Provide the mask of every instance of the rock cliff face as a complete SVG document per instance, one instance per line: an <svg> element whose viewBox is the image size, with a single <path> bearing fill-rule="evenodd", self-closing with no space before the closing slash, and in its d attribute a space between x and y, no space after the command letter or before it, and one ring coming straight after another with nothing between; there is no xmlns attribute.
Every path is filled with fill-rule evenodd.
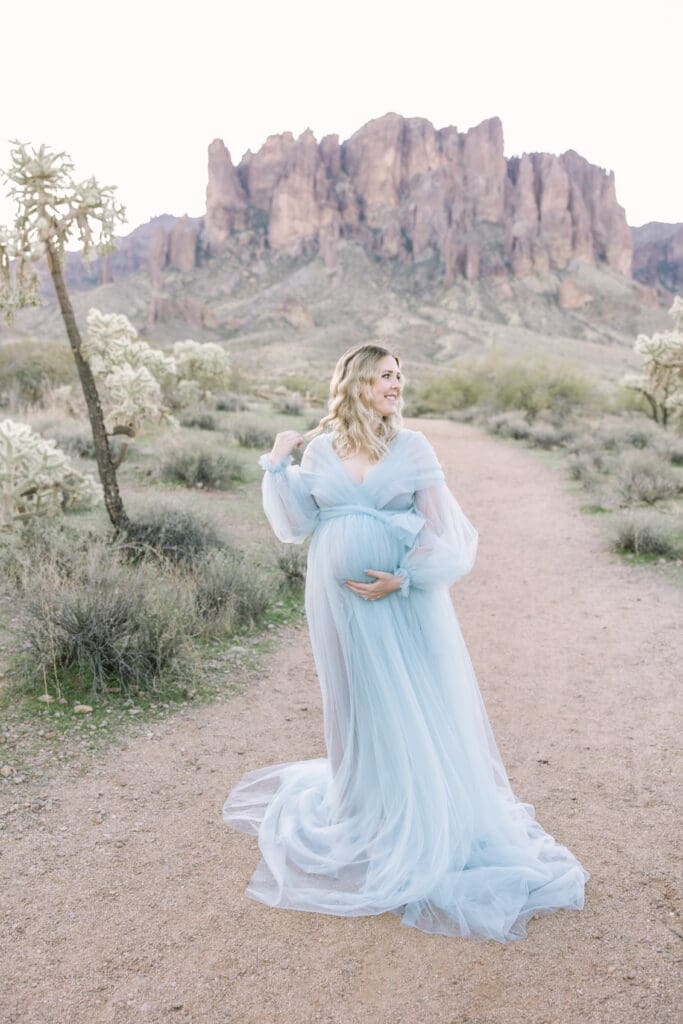
<svg viewBox="0 0 683 1024"><path fill-rule="evenodd" d="M389 113L366 124L342 144L334 134L317 142L309 128L295 139L291 133L270 136L255 155L248 151L236 168L220 139L210 144L205 233L209 253L221 253L232 235L243 245L257 244L277 255L320 254L327 267L334 268L341 239L358 239L369 254L406 263L437 260L447 285L460 276L472 280L493 274L528 274L564 269L571 259L606 265L626 275L631 275L632 241L624 210L616 201L614 177L570 150L559 156L538 152L505 159L501 121L494 117L463 133L452 126L437 130L428 120Z"/></svg>
<svg viewBox="0 0 683 1024"><path fill-rule="evenodd" d="M658 222L651 222L639 227L632 228L634 247L633 276L646 285L662 287L673 293L683 293L683 224L669 224Z"/></svg>

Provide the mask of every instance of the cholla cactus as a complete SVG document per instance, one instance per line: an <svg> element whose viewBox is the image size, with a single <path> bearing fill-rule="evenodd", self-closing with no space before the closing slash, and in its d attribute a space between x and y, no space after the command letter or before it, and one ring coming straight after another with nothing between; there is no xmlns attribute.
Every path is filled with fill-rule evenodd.
<svg viewBox="0 0 683 1024"><path fill-rule="evenodd" d="M171 396L175 406L184 407L206 398L214 388L220 390L229 385L230 369L227 353L215 343L202 344L189 340L175 343L170 356L139 339L137 331L124 314L105 314L93 307L87 316L88 332L80 347L97 381L109 432L125 426L128 433L135 434L144 420L163 421L176 425L167 403Z"/></svg>
<svg viewBox="0 0 683 1024"><path fill-rule="evenodd" d="M655 333L651 336L640 334L633 348L644 360L644 372L640 374L628 374L622 378L622 384L643 394L649 404L653 420L665 426L672 418L683 427L683 297L677 295L669 311L675 321L673 330Z"/></svg>
<svg viewBox="0 0 683 1024"><path fill-rule="evenodd" d="M139 339L137 331L124 314L102 314L98 309L90 308L87 319L88 332L82 343L81 350L97 381L109 433L124 429L131 436L137 433L144 421L175 423L164 400L163 389L171 387L176 378L176 367L173 359Z"/></svg>
<svg viewBox="0 0 683 1024"><path fill-rule="evenodd" d="M83 257L87 260L115 248L114 231L116 222L125 220L125 209L114 200L114 187L99 185L93 176L79 183L73 176L73 163L64 152L53 153L45 146L35 149L14 140L12 144L10 169L1 175L10 184L9 195L17 203L13 228L0 230L0 308L4 309L6 320L11 321L17 308L38 302L37 277L33 264L44 256L52 279L63 320L78 372L90 420L99 475L110 520L118 533L125 531L129 524L121 497L94 375L81 351L82 340L64 277L64 252L67 242L80 240Z"/></svg>
<svg viewBox="0 0 683 1024"><path fill-rule="evenodd" d="M44 256L63 263L66 242L77 240L81 243L84 259L89 260L114 248L114 230L116 221L125 219L125 209L114 200L114 187L99 185L93 176L79 183L72 175L74 165L64 152L53 152L43 144L38 150L13 139L11 151L11 167L3 175L9 184L9 195L18 205L13 228L0 228L0 306L4 307L6 319L11 322L16 308L38 304L38 278L33 264Z"/></svg>
<svg viewBox="0 0 683 1024"><path fill-rule="evenodd" d="M190 401L209 397L213 391L220 391L229 388L231 381L231 372L228 354L220 345L213 343L200 344L191 339L174 343L172 350L176 365L177 376L181 382L191 382L195 387L187 387L178 390L181 403L186 404Z"/></svg>
<svg viewBox="0 0 683 1024"><path fill-rule="evenodd" d="M10 530L19 522L35 515L56 515L68 508L89 507L102 497L101 488L93 478L74 469L69 459L57 446L55 440L47 440L34 433L28 425L6 419L0 422L0 528Z"/></svg>

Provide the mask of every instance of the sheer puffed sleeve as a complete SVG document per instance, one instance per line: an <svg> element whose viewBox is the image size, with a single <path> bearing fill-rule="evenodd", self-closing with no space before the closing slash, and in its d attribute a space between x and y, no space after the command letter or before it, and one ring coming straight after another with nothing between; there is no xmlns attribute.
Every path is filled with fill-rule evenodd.
<svg viewBox="0 0 683 1024"><path fill-rule="evenodd" d="M432 446L421 433L416 432L414 455L415 507L425 517L425 524L416 539L414 546L406 553L396 572L403 577L401 592L406 597L411 587L426 589L449 586L468 573L475 563L478 543L478 532L466 516L445 481L445 477Z"/></svg>
<svg viewBox="0 0 683 1024"><path fill-rule="evenodd" d="M267 453L258 459L259 464L265 471L262 481L262 497L264 512L276 536L284 543L302 543L316 528L319 509L307 486L305 468L308 454L305 451L301 466L293 465L293 458L290 454L273 466Z"/></svg>

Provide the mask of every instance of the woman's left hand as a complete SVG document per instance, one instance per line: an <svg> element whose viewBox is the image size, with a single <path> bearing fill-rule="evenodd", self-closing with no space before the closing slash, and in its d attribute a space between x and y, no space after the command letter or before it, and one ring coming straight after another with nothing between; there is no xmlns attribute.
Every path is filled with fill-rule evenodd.
<svg viewBox="0 0 683 1024"><path fill-rule="evenodd" d="M364 599L373 601L387 596L391 593L400 589L403 577L387 572L369 569L365 573L376 578L373 583L359 583L348 579L345 585L358 596Z"/></svg>

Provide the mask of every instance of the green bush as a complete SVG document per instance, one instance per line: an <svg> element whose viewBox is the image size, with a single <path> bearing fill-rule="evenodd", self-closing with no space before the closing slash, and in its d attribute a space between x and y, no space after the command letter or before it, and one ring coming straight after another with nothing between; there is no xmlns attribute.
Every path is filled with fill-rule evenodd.
<svg viewBox="0 0 683 1024"><path fill-rule="evenodd" d="M176 685L192 667L192 641L196 617L191 593L160 567L146 564L134 567L120 562L114 549L96 545L73 573L65 573L57 562L44 563L23 586L16 631L19 653L15 656L14 674L31 685L46 685L60 692L64 688L94 695L138 691L157 693Z"/></svg>
<svg viewBox="0 0 683 1024"><path fill-rule="evenodd" d="M495 352L477 361L464 361L454 370L425 381L419 387L410 409L416 414L444 414L470 406L479 405L495 411L518 410L524 413L529 423L533 421L543 412L559 426L574 411L600 408L604 402L595 385L572 366L537 356L520 359L513 359Z"/></svg>
<svg viewBox="0 0 683 1024"><path fill-rule="evenodd" d="M683 518L679 516L675 519L664 514L648 510L641 510L637 512L631 511L616 518L612 526L612 548L620 553L632 553L638 555L656 555L673 559L683 557Z"/></svg>
<svg viewBox="0 0 683 1024"><path fill-rule="evenodd" d="M192 511L174 506L160 505L132 518L125 537L119 546L129 561L136 562L148 558L187 565L194 563L198 558L213 549L221 546L222 542L215 525L209 520Z"/></svg>
<svg viewBox="0 0 683 1024"><path fill-rule="evenodd" d="M222 490L231 490L237 482L245 481L244 467L240 461L229 455L199 450L186 450L180 449L167 455L162 464L160 472L161 479L167 482L180 484L186 487Z"/></svg>
<svg viewBox="0 0 683 1024"><path fill-rule="evenodd" d="M460 370L424 381L410 401L410 410L414 415L443 414L477 405L484 399L489 399L491 391L490 384L473 369L463 366Z"/></svg>
<svg viewBox="0 0 683 1024"><path fill-rule="evenodd" d="M13 399L33 405L42 402L54 387L77 382L77 373L72 353L68 345L45 341L21 340L0 345L0 406L8 406Z"/></svg>
<svg viewBox="0 0 683 1024"><path fill-rule="evenodd" d="M645 503L649 505L674 496L681 490L681 483L676 473L662 457L651 452L630 452L623 455L617 468L616 479L616 490L625 504Z"/></svg>

